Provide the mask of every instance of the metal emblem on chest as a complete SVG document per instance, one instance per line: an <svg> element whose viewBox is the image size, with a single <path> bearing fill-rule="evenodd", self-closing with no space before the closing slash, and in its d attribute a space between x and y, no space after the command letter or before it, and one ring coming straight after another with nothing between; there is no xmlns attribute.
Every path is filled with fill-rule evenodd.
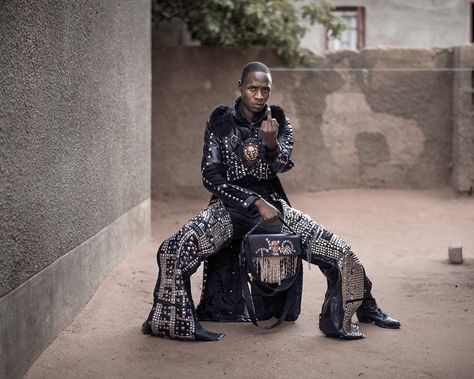
<svg viewBox="0 0 474 379"><path fill-rule="evenodd" d="M259 151L258 144L254 142L245 142L243 145L243 154L244 160L249 161L254 161L258 159L259 155Z"/></svg>

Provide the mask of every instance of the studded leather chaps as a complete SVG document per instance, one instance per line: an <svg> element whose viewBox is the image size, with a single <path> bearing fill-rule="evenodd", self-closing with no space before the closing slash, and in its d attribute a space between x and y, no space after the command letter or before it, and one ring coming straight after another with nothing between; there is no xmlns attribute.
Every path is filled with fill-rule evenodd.
<svg viewBox="0 0 474 379"><path fill-rule="evenodd" d="M154 293L154 304L147 320L151 328L151 334L175 339L194 340L199 323L191 295L190 284L190 277L197 269L204 259L217 252L224 246L232 241L233 229L230 215L221 201L217 200L184 225L176 234L163 242L157 253L159 273ZM306 252L306 260L318 266L327 279L328 286L320 317L320 330L325 334L331 336L350 336L359 333L358 326L351 322L352 316L363 301L364 293L364 279L371 286L365 276L364 269L351 249L342 239L327 230L302 212L290 207L283 200L279 200L285 221L301 236L303 248ZM366 288L367 292L370 296L370 288Z"/></svg>

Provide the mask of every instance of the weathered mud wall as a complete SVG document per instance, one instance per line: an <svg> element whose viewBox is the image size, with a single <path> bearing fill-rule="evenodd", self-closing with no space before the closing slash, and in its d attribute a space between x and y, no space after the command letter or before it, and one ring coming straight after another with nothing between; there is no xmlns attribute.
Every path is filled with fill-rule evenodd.
<svg viewBox="0 0 474 379"><path fill-rule="evenodd" d="M454 73L449 68L453 67L453 49L367 49L360 52L343 52L320 58L318 66L315 70L278 70L281 64L271 52L259 49L243 54L236 50L204 47L154 47L153 51L153 75L152 198L167 195L207 196L201 184L200 169L202 138L205 121L214 107L220 104L230 104L237 94L236 87L242 65L251 60L262 60L272 68L273 84L271 103L283 106L295 129L294 169L281 176L286 188L293 190L316 190L353 187L428 188L450 184L453 161L453 93ZM166 61L156 59L166 55Z"/></svg>
<svg viewBox="0 0 474 379"><path fill-rule="evenodd" d="M453 108L453 168L452 185L458 190L463 192L467 191L472 195L474 188L474 45L457 46L454 50L454 63L455 67L466 68L455 73L453 84L453 100L452 104Z"/></svg>

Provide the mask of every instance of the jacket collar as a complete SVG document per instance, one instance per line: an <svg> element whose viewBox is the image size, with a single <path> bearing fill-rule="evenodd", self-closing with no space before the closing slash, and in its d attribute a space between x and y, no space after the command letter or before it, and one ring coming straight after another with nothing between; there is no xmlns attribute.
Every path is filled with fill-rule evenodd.
<svg viewBox="0 0 474 379"><path fill-rule="evenodd" d="M239 96L234 101L232 114L234 119L238 124L249 127L249 128L254 127L260 127L261 122L263 121L266 116L267 107L265 105L260 112L256 114L254 121L250 122L246 119L241 109L241 97Z"/></svg>

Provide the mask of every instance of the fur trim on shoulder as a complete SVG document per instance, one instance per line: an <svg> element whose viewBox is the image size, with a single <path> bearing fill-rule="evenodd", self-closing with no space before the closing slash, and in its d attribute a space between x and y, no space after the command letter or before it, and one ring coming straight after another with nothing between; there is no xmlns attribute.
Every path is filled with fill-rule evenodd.
<svg viewBox="0 0 474 379"><path fill-rule="evenodd" d="M229 126L229 122L225 122L230 118L232 113L232 109L226 106L221 105L215 108L212 112L209 118L209 122L211 131L212 131L218 135L222 136L227 135L230 130Z"/></svg>
<svg viewBox="0 0 474 379"><path fill-rule="evenodd" d="M272 105L271 104L270 109L271 107L272 117L276 119L279 125L281 126L285 125L286 121L286 117L283 109L280 107L276 105Z"/></svg>

